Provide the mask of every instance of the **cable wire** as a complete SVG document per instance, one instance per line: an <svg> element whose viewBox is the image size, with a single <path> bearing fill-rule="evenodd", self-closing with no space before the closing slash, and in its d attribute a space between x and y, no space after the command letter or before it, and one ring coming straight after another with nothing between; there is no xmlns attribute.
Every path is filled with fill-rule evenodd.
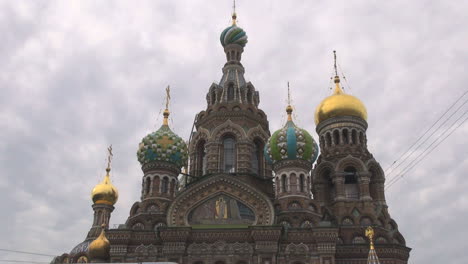
<svg viewBox="0 0 468 264"><path fill-rule="evenodd" d="M0 251L16 253L25 254L33 255L44 256L51 257L55 257L54 255L39 253L32 252L20 251L15 250L3 249L0 248Z"/></svg>
<svg viewBox="0 0 468 264"><path fill-rule="evenodd" d="M414 163L411 163L403 169L403 171L395 177L399 177L391 183L390 183L386 186L385 190L388 190L390 187L403 178L406 173L407 173L426 157L429 154L443 142L451 135L462 125L468 120L468 117L465 119L454 128L451 132L440 141L431 149L427 153L426 151L440 138L450 129L467 113L468 113L468 109L447 129L435 140L416 158L413 162L419 157L423 155L422 157L413 164Z"/></svg>
<svg viewBox="0 0 468 264"><path fill-rule="evenodd" d="M401 155L398 159L393 162L391 166L386 169L385 172L387 175L387 177L391 175L393 171L402 165L407 159L411 157L413 153L421 147L421 145L428 141L435 133L439 131L440 128L450 120L452 116L456 114L467 102L468 104L468 99L467 99L449 116L427 137L421 142L412 150L411 149L411 148L419 142L437 123L456 105L460 99L464 97L464 95L468 93L468 89L460 98L456 100L456 102L451 105L436 122L433 123L430 128L425 131L422 136L421 136L409 147L405 153ZM407 156L396 166L392 168L393 164L397 162L410 151L411 150L411 151L408 156ZM393 168L387 173L386 173L388 169Z"/></svg>
<svg viewBox="0 0 468 264"><path fill-rule="evenodd" d="M417 144L418 141L420 140L434 127L443 117L445 115L465 96L468 92L468 90L466 90L453 104L436 120L418 139L401 155L388 167L386 168L384 172L387 173L388 170L400 159L409 152L412 147Z"/></svg>

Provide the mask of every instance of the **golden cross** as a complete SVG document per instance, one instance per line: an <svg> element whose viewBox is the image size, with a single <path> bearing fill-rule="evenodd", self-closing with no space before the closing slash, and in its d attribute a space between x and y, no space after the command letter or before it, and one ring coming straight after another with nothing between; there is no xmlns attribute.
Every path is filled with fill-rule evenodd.
<svg viewBox="0 0 468 264"><path fill-rule="evenodd" d="M372 227L370 226L369 225L365 231L365 234L368 238L370 242L370 248L373 249L374 249L374 245L373 241L374 235L374 231Z"/></svg>
<svg viewBox="0 0 468 264"><path fill-rule="evenodd" d="M166 149L168 145L174 143L174 141L170 139L169 138L169 137L165 135L163 136L162 137L162 138L157 140L156 142L164 147L162 148L165 149Z"/></svg>
<svg viewBox="0 0 468 264"><path fill-rule="evenodd" d="M170 98L171 100L170 93L170 86L168 85L166 89L166 109L168 109Z"/></svg>
<svg viewBox="0 0 468 264"><path fill-rule="evenodd" d="M287 82L288 92L288 105L291 105L290 90L289 81Z"/></svg>
<svg viewBox="0 0 468 264"><path fill-rule="evenodd" d="M107 148L108 152L108 162L107 169L110 169L111 164L113 155L112 150L112 144Z"/></svg>
<svg viewBox="0 0 468 264"><path fill-rule="evenodd" d="M336 63L337 59L336 55L336 51L335 50L333 51L334 55L334 64L335 76L338 76L337 69L337 64Z"/></svg>

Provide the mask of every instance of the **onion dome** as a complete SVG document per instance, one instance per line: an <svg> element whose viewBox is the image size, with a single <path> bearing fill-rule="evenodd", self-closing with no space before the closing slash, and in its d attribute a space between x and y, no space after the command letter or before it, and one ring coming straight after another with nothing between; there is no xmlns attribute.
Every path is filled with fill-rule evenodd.
<svg viewBox="0 0 468 264"><path fill-rule="evenodd" d="M357 98L349 94L345 94L340 85L340 80L337 73L336 64L336 54L334 50L335 60L335 77L334 79L335 87L334 91L332 95L326 98L320 103L316 109L315 114L315 124L317 125L321 122L328 119L333 117L344 116L353 116L358 117L364 120L367 120L367 111L363 103Z"/></svg>
<svg viewBox="0 0 468 264"><path fill-rule="evenodd" d="M187 161L187 146L183 139L170 130L168 123L169 110L166 108L163 114L164 116L163 125L156 131L143 138L139 146L137 153L138 160L142 166L148 163L157 161L173 163L179 168L185 166Z"/></svg>
<svg viewBox="0 0 468 264"><path fill-rule="evenodd" d="M114 205L118 199L118 191L116 187L111 183L110 176L110 169L109 165L106 171L106 175L101 183L98 184L93 188L91 196L94 204L103 204Z"/></svg>
<svg viewBox="0 0 468 264"><path fill-rule="evenodd" d="M288 160L301 159L313 163L317 158L319 151L318 146L310 134L304 129L297 127L292 120L292 108L289 104L286 110L288 116L288 120L284 127L273 133L265 147L265 156L269 162L274 163L284 160Z"/></svg>
<svg viewBox="0 0 468 264"><path fill-rule="evenodd" d="M235 12L232 15L232 25L223 30L220 36L220 41L223 47L224 47L230 44L237 44L243 47L245 47L246 43L248 42L246 32L241 28L237 26L236 22L237 16Z"/></svg>
<svg viewBox="0 0 468 264"><path fill-rule="evenodd" d="M102 225L102 229L100 235L94 240L89 244L88 250L88 254L91 260L108 260L110 256L110 243L105 234L105 225Z"/></svg>

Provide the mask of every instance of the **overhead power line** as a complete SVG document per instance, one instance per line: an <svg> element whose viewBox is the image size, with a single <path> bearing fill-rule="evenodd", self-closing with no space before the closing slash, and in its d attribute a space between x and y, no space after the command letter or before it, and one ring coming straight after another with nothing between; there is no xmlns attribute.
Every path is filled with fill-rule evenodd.
<svg viewBox="0 0 468 264"><path fill-rule="evenodd" d="M55 255L46 254L40 253L31 252L21 251L15 250L3 249L0 248L0 251L16 253L23 254L35 255L40 256L55 257Z"/></svg>
<svg viewBox="0 0 468 264"><path fill-rule="evenodd" d="M429 131L445 116L468 92L467 89L455 102L451 104L447 110L423 133L410 147L391 164L385 171L387 177L391 175L395 170L405 163L413 154L416 151L436 133L440 130L442 126L446 124L450 119L453 116L468 102L468 98L451 114L447 117L445 117L444 121L427 137L421 142L420 142ZM395 177L393 177L388 184L392 181ZM413 147L417 144L418 144L414 149ZM409 153L410 154L405 157L405 155ZM398 163L394 168L393 166ZM404 158L400 163L400 161L404 157ZM387 172L390 168L390 170L387 174Z"/></svg>
<svg viewBox="0 0 468 264"><path fill-rule="evenodd" d="M460 127L462 125L468 120L468 117L466 118L461 122L446 136L428 151L427 150L450 129L467 113L468 113L468 109L448 128L435 140L419 155L414 159L412 163L405 167L402 172L394 177L395 180L387 185L385 189L387 190L393 185L404 177L406 173L410 171L413 168L435 149ZM422 157L418 160L416 159L420 157Z"/></svg>

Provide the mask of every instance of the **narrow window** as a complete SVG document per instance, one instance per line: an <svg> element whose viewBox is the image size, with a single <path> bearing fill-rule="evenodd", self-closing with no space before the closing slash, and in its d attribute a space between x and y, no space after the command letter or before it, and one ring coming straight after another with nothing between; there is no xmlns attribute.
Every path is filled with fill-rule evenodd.
<svg viewBox="0 0 468 264"><path fill-rule="evenodd" d="M210 103L215 104L216 102L216 95L215 91L212 92L212 96L211 100L212 102Z"/></svg>
<svg viewBox="0 0 468 264"><path fill-rule="evenodd" d="M206 174L206 158L205 141L203 140L199 142L197 148L197 154L196 159L197 163L196 168L196 175L199 176Z"/></svg>
<svg viewBox="0 0 468 264"><path fill-rule="evenodd" d="M356 170L354 167L347 167L344 172L345 172L345 183L344 181L345 189L345 194L346 198L351 199L359 199L359 189Z"/></svg>
<svg viewBox="0 0 468 264"><path fill-rule="evenodd" d="M234 173L235 171L235 139L231 137L228 137L223 140L224 164L223 169L224 167L224 172L229 173Z"/></svg>
<svg viewBox="0 0 468 264"><path fill-rule="evenodd" d="M167 177L164 177L162 181L161 190L162 193L167 193L168 191L169 186L167 185L169 185L169 181Z"/></svg>
<svg viewBox="0 0 468 264"><path fill-rule="evenodd" d="M286 192L287 190L287 184L286 175L283 174L281 177L281 186L282 192Z"/></svg>
<svg viewBox="0 0 468 264"><path fill-rule="evenodd" d="M300 177L300 183L299 181L300 187L300 192L304 192L305 187L304 189L304 187L305 183L304 185L305 178L303 174L301 174Z"/></svg>
<svg viewBox="0 0 468 264"><path fill-rule="evenodd" d="M227 92L227 100L230 101L234 100L234 87L232 83L230 84L229 84Z"/></svg>
<svg viewBox="0 0 468 264"><path fill-rule="evenodd" d="M148 195L150 193L151 185L151 178L147 177L146 184L146 194Z"/></svg>
<svg viewBox="0 0 468 264"><path fill-rule="evenodd" d="M336 131L333 131L334 140L334 144L337 145L341 144L340 143L339 138L339 134L338 130L334 130Z"/></svg>
<svg viewBox="0 0 468 264"><path fill-rule="evenodd" d="M352 132L352 144L357 144L357 134L356 130L353 129Z"/></svg>
<svg viewBox="0 0 468 264"><path fill-rule="evenodd" d="M362 132L360 132L359 136L359 140L361 145L364 145L364 137Z"/></svg>
<svg viewBox="0 0 468 264"><path fill-rule="evenodd" d="M349 144L348 131L347 129L344 129L342 133L343 135L343 140L344 144Z"/></svg>
<svg viewBox="0 0 468 264"><path fill-rule="evenodd" d="M331 135L332 134L328 133L326 135L326 143L327 147L330 147L332 144L332 140Z"/></svg>
<svg viewBox="0 0 468 264"><path fill-rule="evenodd" d="M252 161L251 159L252 169L253 173L254 173L260 176L262 175L263 167L263 144L261 141L257 140L255 140L254 143L254 148L252 154Z"/></svg>

